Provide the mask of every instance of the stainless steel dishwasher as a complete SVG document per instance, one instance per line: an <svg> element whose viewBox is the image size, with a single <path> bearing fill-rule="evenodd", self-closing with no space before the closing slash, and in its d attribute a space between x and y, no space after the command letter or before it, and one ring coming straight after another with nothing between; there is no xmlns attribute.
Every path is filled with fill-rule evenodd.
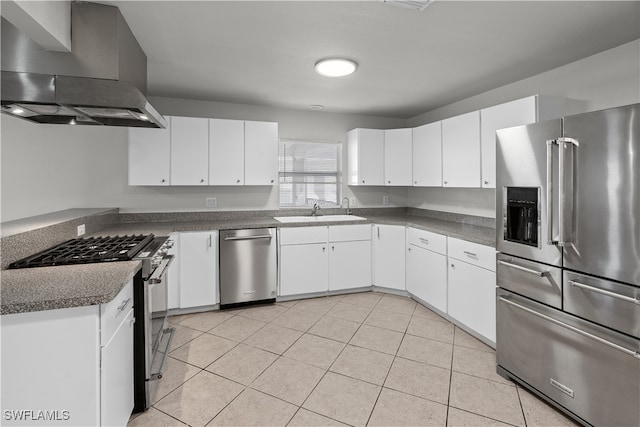
<svg viewBox="0 0 640 427"><path fill-rule="evenodd" d="M274 302L276 297L277 275L277 255L276 228L258 228L260 229L222 230L219 235L220 265L220 308L226 308L256 302Z"/></svg>

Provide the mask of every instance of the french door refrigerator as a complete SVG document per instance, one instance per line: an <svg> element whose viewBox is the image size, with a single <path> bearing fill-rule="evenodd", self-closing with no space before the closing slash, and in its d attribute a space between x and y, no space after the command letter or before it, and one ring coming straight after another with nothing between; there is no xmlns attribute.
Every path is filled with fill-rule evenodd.
<svg viewBox="0 0 640 427"><path fill-rule="evenodd" d="M497 369L500 374L519 383L583 424L610 426L640 426L640 103L497 131L496 163L497 171L496 204L498 261L497 266Z"/></svg>

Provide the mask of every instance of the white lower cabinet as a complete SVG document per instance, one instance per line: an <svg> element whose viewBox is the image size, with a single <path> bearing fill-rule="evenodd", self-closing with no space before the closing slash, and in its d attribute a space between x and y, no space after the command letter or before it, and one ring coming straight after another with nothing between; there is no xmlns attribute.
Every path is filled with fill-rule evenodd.
<svg viewBox="0 0 640 427"><path fill-rule="evenodd" d="M2 315L1 384L3 425L51 425L82 426L93 425L126 426L134 406L133 393L133 311L132 296L133 284L131 280L114 299L107 304L6 315ZM18 420L19 414L30 410L30 418Z"/></svg>
<svg viewBox="0 0 640 427"><path fill-rule="evenodd" d="M321 243L290 245L281 246L280 253L280 291L279 295L284 296L322 292L326 292L328 288L329 273L328 272L329 265L328 261L327 242Z"/></svg>
<svg viewBox="0 0 640 427"><path fill-rule="evenodd" d="M199 232L180 232L179 255L179 300L180 308L187 308L213 305L219 303L218 286L218 231L203 231Z"/></svg>
<svg viewBox="0 0 640 427"><path fill-rule="evenodd" d="M448 277L448 314L461 323L495 344L496 332L495 302L496 296L495 250L489 247L459 240L460 239L449 238Z"/></svg>
<svg viewBox="0 0 640 427"><path fill-rule="evenodd" d="M373 269L373 284L376 286L401 290L405 290L405 227L396 225L374 225L372 229Z"/></svg>
<svg viewBox="0 0 640 427"><path fill-rule="evenodd" d="M371 226L367 224L361 225L325 226L281 228L279 238L280 249L279 264L280 280L278 296L288 296L357 288L371 286Z"/></svg>
<svg viewBox="0 0 640 427"><path fill-rule="evenodd" d="M329 291L352 289L371 286L371 240L362 240L360 241L334 242L330 242L329 261Z"/></svg>
<svg viewBox="0 0 640 427"><path fill-rule="evenodd" d="M447 282L446 237L438 234L412 228L407 228L406 290L411 294L444 313L447 311Z"/></svg>

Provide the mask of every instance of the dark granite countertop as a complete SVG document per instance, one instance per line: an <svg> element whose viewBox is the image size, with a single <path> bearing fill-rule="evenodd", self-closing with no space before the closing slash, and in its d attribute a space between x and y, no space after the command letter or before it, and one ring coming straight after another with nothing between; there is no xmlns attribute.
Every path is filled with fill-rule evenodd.
<svg viewBox="0 0 640 427"><path fill-rule="evenodd" d="M213 220L122 223L116 224L101 230L95 235L134 234L141 234L152 233L156 235L168 235L174 232L237 229L271 227L298 227L328 225L377 224L387 224L409 226L488 246L495 247L495 229L491 228L416 215L380 215L378 216L367 216L365 221L360 220L348 221L323 221L319 220L315 222L282 223L269 217L265 218L229 220Z"/></svg>
<svg viewBox="0 0 640 427"><path fill-rule="evenodd" d="M138 261L90 264L71 266L61 266L11 270L1 270L0 314L10 314L100 304L111 301L142 266ZM176 232L272 227L296 227L326 225L385 224L409 226L472 242L495 247L495 229L488 227L427 216L396 213L387 215L360 213L355 213L367 220L341 221L325 221L290 223L281 223L269 216L254 215L249 218L202 219L184 218L178 213L168 221L158 221L154 218L136 222L117 222L95 231L88 235L154 234L158 236L167 235Z"/></svg>
<svg viewBox="0 0 640 427"><path fill-rule="evenodd" d="M1 299L0 314L12 314L102 304L112 301L122 289L134 276L141 267L141 261L125 261L119 262L103 263L3 270L1 277L2 283L0 295Z"/></svg>

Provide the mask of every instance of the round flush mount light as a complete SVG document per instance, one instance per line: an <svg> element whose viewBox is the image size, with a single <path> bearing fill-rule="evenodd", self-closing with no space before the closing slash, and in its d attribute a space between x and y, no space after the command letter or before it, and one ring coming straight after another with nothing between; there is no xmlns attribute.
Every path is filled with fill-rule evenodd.
<svg viewBox="0 0 640 427"><path fill-rule="evenodd" d="M309 107L308 108L313 111L320 111L324 110L324 106L320 105L309 105Z"/></svg>
<svg viewBox="0 0 640 427"><path fill-rule="evenodd" d="M318 74L328 77L340 77L347 76L354 73L357 68L357 63L353 60L342 58L328 58L318 61L315 65L315 69Z"/></svg>

